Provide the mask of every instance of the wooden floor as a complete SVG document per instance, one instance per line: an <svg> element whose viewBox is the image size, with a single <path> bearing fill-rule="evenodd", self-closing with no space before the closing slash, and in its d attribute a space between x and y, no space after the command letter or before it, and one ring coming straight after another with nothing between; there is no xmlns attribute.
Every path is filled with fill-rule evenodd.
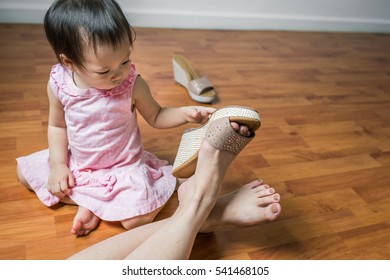
<svg viewBox="0 0 390 280"><path fill-rule="evenodd" d="M283 212L278 221L245 228L230 226L223 227L210 234L198 235L191 259L390 259L390 35L371 34L180 30L137 28L137 36L133 58L139 71L149 83L154 95L162 105L178 106L196 104L173 79L171 57L174 52L185 55L201 75L207 75L218 91L219 100L212 105L216 108L234 104L254 107L259 110L264 122L257 137L235 160L223 185L224 194L255 178L262 178L281 193ZM70 234L70 225L78 207L66 205L50 208L45 207L32 192L27 191L16 179L15 158L47 147L46 135L48 108L45 88L51 66L56 62L40 25L0 25L0 259L63 259L88 246L122 231L121 227L114 223L103 222L96 231L85 237L77 238ZM182 132L186 127L157 131L149 127L142 119L140 123L145 148L162 158L173 161ZM175 194L157 219L169 216L178 204Z"/></svg>

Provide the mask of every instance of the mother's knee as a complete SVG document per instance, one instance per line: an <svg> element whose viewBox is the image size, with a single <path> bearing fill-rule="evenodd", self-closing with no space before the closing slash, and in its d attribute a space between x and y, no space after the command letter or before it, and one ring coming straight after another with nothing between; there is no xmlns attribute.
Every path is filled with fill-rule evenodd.
<svg viewBox="0 0 390 280"><path fill-rule="evenodd" d="M133 217L125 220L122 220L121 223L125 229L129 230L146 224L153 222L156 216L161 209L162 208L159 208L150 213Z"/></svg>

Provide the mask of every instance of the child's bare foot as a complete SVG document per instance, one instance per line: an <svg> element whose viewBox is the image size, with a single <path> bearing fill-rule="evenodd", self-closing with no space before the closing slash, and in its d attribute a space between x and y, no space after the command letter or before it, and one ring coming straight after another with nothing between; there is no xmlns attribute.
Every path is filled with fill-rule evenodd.
<svg viewBox="0 0 390 280"><path fill-rule="evenodd" d="M79 206L78 211L73 221L72 230L71 228L71 233L77 235L77 236L81 236L89 234L90 232L96 228L100 220L94 213L87 209L83 207Z"/></svg>
<svg viewBox="0 0 390 280"><path fill-rule="evenodd" d="M219 225L224 223L248 226L254 225L262 222L275 220L281 214L281 207L279 203L280 195L276 193L274 189L265 184L260 180L255 180L243 186L237 190L219 198L213 210L204 224L201 229L201 232L209 231Z"/></svg>

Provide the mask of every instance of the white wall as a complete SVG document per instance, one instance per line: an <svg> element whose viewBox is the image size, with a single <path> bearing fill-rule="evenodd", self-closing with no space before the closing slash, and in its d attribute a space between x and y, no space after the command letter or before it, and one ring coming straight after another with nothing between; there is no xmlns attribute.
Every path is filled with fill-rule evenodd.
<svg viewBox="0 0 390 280"><path fill-rule="evenodd" d="M174 0L117 0L120 4L132 25L136 27L192 28L209 29L247 29L270 30L336 31L377 32L390 33L390 0L233 0L198 0L194 1ZM0 22L23 23L41 23L45 12L53 0L0 0Z"/></svg>

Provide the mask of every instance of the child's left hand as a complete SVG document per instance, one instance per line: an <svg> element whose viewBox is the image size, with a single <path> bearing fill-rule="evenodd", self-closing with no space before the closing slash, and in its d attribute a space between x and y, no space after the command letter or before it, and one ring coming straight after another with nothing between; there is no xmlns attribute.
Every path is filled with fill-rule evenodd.
<svg viewBox="0 0 390 280"><path fill-rule="evenodd" d="M204 124L209 118L210 114L211 114L216 110L215 108L200 106L187 106L182 108L188 122L191 123L199 123Z"/></svg>

